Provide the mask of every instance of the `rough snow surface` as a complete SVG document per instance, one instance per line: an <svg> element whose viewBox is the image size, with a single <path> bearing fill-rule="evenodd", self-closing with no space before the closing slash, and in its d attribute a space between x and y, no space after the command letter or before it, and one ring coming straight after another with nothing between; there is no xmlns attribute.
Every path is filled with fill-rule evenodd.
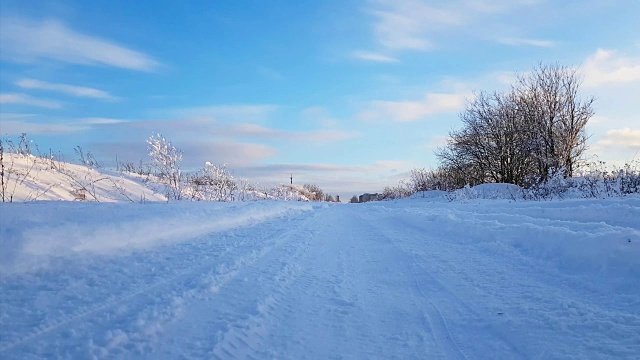
<svg viewBox="0 0 640 360"><path fill-rule="evenodd" d="M637 359L640 349L640 199L545 202L474 201L466 204L414 199L393 202L335 205L270 202L242 204L185 203L175 204L137 204L35 203L1 205L0 359L70 358L223 359L330 359Z"/></svg>

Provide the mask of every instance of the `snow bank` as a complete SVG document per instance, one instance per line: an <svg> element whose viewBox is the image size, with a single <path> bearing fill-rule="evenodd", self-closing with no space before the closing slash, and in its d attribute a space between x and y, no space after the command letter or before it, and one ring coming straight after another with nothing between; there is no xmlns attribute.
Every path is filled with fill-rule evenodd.
<svg viewBox="0 0 640 360"><path fill-rule="evenodd" d="M522 188L516 185L504 183L488 183L471 187L469 186L450 192L439 190L420 191L410 196L409 199L424 199L428 201L460 201L481 199L502 200L522 200Z"/></svg>
<svg viewBox="0 0 640 360"><path fill-rule="evenodd" d="M459 201L481 199L490 199L495 200L500 199L513 200L522 199L522 188L514 184L502 183L485 183L487 184L482 184L471 187L468 185L461 189L456 190L448 194L447 197L451 200L455 200Z"/></svg>
<svg viewBox="0 0 640 360"><path fill-rule="evenodd" d="M5 193L6 201L20 202L38 200L57 200L70 201L81 200L107 202L128 201L166 201L166 197L161 193L149 188L144 184L143 179L115 172L101 171L84 166L41 158L31 155L24 155L5 153L4 158L6 188Z"/></svg>
<svg viewBox="0 0 640 360"><path fill-rule="evenodd" d="M93 203L32 202L20 204L0 204L0 249L0 273L9 273L33 271L48 266L53 260L85 255L116 255L178 242L182 242L214 232L247 226L290 214L313 209L314 204L297 202L221 203L200 202L170 203Z"/></svg>
<svg viewBox="0 0 640 360"><path fill-rule="evenodd" d="M448 192L440 190L431 190L427 191L421 191L417 192L409 197L409 198L414 199L425 199L438 200L442 200L446 199L446 194L447 196Z"/></svg>
<svg viewBox="0 0 640 360"><path fill-rule="evenodd" d="M396 203L387 203L385 207L399 208L405 215L403 220L410 224L431 223L448 242L455 242L467 246L479 247L486 251L498 252L500 257L511 258L521 257L550 264L570 272L585 273L629 279L640 279L640 211L640 199L629 197L614 199L572 199L560 201L519 201L481 200L470 202L460 202L420 203L409 200L402 200Z"/></svg>

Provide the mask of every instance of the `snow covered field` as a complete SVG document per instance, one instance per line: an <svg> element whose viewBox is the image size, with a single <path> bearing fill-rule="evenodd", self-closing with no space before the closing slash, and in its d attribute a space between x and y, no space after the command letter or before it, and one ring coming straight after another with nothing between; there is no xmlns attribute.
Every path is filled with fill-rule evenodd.
<svg viewBox="0 0 640 360"><path fill-rule="evenodd" d="M288 202L222 203L125 203L43 202L0 204L0 359L70 358L136 358L159 359L241 358L325 359L330 358L435 359L639 359L640 347L640 199L576 200L546 202L495 200L448 202L438 198L359 204L331 204Z"/></svg>

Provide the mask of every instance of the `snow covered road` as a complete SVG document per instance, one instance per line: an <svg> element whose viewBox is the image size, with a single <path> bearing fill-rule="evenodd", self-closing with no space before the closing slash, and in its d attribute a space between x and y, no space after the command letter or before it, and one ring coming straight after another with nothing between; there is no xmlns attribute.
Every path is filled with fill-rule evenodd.
<svg viewBox="0 0 640 360"><path fill-rule="evenodd" d="M411 200L350 205L329 205L290 203L214 204L74 204L46 203L2 205L0 227L2 251L0 262L0 359L50 358L249 359L277 358L294 359L360 358L401 359L638 359L640 352L640 220L640 199L588 201L532 202L480 201L472 204Z"/></svg>

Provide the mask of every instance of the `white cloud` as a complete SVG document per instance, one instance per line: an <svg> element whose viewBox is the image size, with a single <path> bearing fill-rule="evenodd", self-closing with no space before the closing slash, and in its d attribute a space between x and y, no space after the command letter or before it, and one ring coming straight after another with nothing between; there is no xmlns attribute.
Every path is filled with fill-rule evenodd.
<svg viewBox="0 0 640 360"><path fill-rule="evenodd" d="M89 130L96 126L104 126L118 124L128 122L127 120L104 118L59 119L52 121L50 117L45 117L33 114L0 113L0 134L8 134L12 135L24 133L45 135L53 133L56 134L69 133Z"/></svg>
<svg viewBox="0 0 640 360"><path fill-rule="evenodd" d="M469 94L460 93L446 94L428 93L422 101L374 101L370 103L370 108L362 112L359 116L363 120L382 119L389 119L401 122L415 121L440 113L461 111L464 107Z"/></svg>
<svg viewBox="0 0 640 360"><path fill-rule="evenodd" d="M212 106L206 106L185 108L169 110L170 115L183 118L212 118L218 121L235 122L258 122L264 120L279 107L275 105L216 105ZM158 113L163 116L167 114L167 110L163 110Z"/></svg>
<svg viewBox="0 0 640 360"><path fill-rule="evenodd" d="M640 58L633 58L620 55L614 51L598 49L597 52L588 58L582 68L584 75L584 81L583 85L588 88L598 87L604 85L628 83L640 81Z"/></svg>
<svg viewBox="0 0 640 360"><path fill-rule="evenodd" d="M17 135L23 133L27 133L31 135L44 135L68 133L87 130L87 127L76 124L62 123L39 123L22 121L12 120L2 120L0 123L0 134L5 135Z"/></svg>
<svg viewBox="0 0 640 360"><path fill-rule="evenodd" d="M16 81L16 85L22 88L27 89L54 91L60 92L74 96L108 100L114 100L115 98L105 91L93 88L57 83L53 83L32 79L23 79Z"/></svg>
<svg viewBox="0 0 640 360"><path fill-rule="evenodd" d="M299 131L281 130L269 128L255 124L245 123L243 124L237 124L226 127L225 125L212 131L219 135L223 135L237 137L242 137L266 139L282 139L292 141L307 141L321 143L332 142L350 139L358 135L350 132L334 130Z"/></svg>
<svg viewBox="0 0 640 360"><path fill-rule="evenodd" d="M24 105L29 106L46 108L53 109L59 109L63 107L62 103L57 101L40 99L34 97L26 94L16 93L8 93L4 94L0 94L0 104L9 104Z"/></svg>
<svg viewBox="0 0 640 360"><path fill-rule="evenodd" d="M171 120L127 120L95 117L82 119L74 122L89 125L100 125L109 124L122 127L122 131L130 132L140 130L170 134L172 139L200 139L204 138L211 139L237 139L280 140L302 142L310 144L321 144L341 141L358 137L358 133L333 129L310 130L308 131L276 129L258 124L245 122L241 123L222 121L209 117L200 117Z"/></svg>
<svg viewBox="0 0 640 360"><path fill-rule="evenodd" d="M377 43L386 49L394 51L408 50L419 51L426 51L434 47L435 38L442 32L457 28L461 28L480 18L493 14L503 13L517 6L536 4L535 0L494 1L480 0L455 0L439 2L422 0L369 0L368 12L375 18L373 25L373 34Z"/></svg>
<svg viewBox="0 0 640 360"><path fill-rule="evenodd" d="M497 41L505 45L518 46L528 46L541 47L548 48L557 46L556 42L548 40L531 39L519 38L502 38Z"/></svg>
<svg viewBox="0 0 640 360"><path fill-rule="evenodd" d="M239 138L269 140L282 140L315 143L328 143L346 140L358 137L358 133L336 129L324 129L303 131L299 130L285 130L268 127L260 124L278 107L270 105L240 105L236 106L216 106L173 110L171 115L180 117L180 119L166 120L155 120L131 121L126 126L132 128L143 128L162 133L178 135L185 137L199 137L204 136L222 138ZM303 111L303 115L321 121L329 121L325 118L315 118L324 114L322 108L316 108L307 111Z"/></svg>
<svg viewBox="0 0 640 360"><path fill-rule="evenodd" d="M276 150L267 145L217 139L185 141L171 137L172 143L183 151L183 160L180 167L186 171L201 169L208 160L217 164L228 164L231 169L255 165L257 161L277 156ZM106 159L112 159L116 155L122 161L126 162L131 161L136 163L141 159L147 159L148 153L144 141L134 142L116 142L101 142L91 143L87 146Z"/></svg>
<svg viewBox="0 0 640 360"><path fill-rule="evenodd" d="M378 53L373 52L361 51L354 51L351 55L353 58L361 60L373 62L390 63L394 63L400 61L393 57Z"/></svg>
<svg viewBox="0 0 640 360"><path fill-rule="evenodd" d="M377 19L373 27L374 35L378 43L387 49L402 50L418 50L423 51L432 47L431 41L427 38L428 33L436 28L460 25L463 21L459 13L435 8L422 1L414 0L393 1L374 1L375 7L369 12Z"/></svg>
<svg viewBox="0 0 640 360"><path fill-rule="evenodd" d="M200 141L190 142L181 147L185 154L184 159L192 157L194 164L203 165L205 161L214 161L217 163L225 163L231 166L241 166L251 164L258 160L273 157L277 155L276 150L267 145L224 140L213 140L209 141Z"/></svg>
<svg viewBox="0 0 640 360"><path fill-rule="evenodd" d="M640 129L622 128L624 129L619 129L609 130L604 137L599 140L596 144L596 147L601 148L607 148L616 147L630 149L634 150L640 148Z"/></svg>
<svg viewBox="0 0 640 360"><path fill-rule="evenodd" d="M60 61L75 64L108 66L143 71L153 71L159 66L158 62L146 54L132 50L110 41L78 33L57 20L32 21L16 18L2 18L0 22L0 44L2 44L2 57L11 61L28 62L45 59Z"/></svg>
<svg viewBox="0 0 640 360"><path fill-rule="evenodd" d="M102 125L117 124L129 122L129 120L118 119L108 118L93 117L89 118L84 118L79 120L78 122L83 124L96 125Z"/></svg>

